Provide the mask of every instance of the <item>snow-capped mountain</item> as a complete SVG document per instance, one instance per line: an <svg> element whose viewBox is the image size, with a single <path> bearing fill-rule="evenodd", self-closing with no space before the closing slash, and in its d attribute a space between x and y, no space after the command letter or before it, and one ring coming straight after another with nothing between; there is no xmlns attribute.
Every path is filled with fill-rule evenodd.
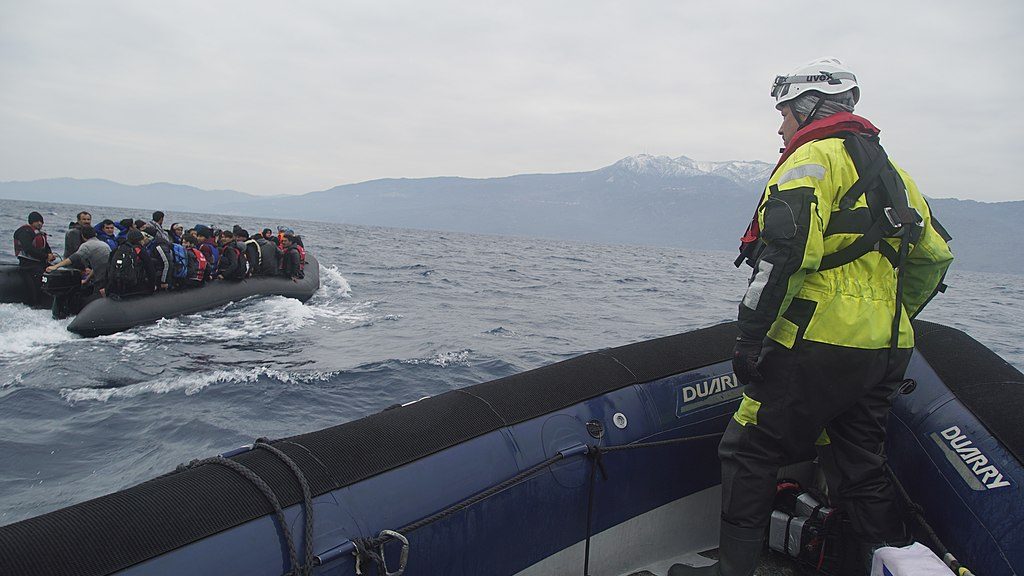
<svg viewBox="0 0 1024 576"><path fill-rule="evenodd" d="M684 156L676 159L663 155L657 156L646 154L639 154L624 158L613 164L611 168L639 175L659 177L696 176L706 175L706 172L698 168L695 163Z"/></svg>
<svg viewBox="0 0 1024 576"><path fill-rule="evenodd" d="M649 177L684 177L713 175L723 177L744 187L764 185L770 175L773 165L760 161L698 161L685 156L674 158L663 155L657 156L646 154L639 154L621 159L610 167L616 170Z"/></svg>

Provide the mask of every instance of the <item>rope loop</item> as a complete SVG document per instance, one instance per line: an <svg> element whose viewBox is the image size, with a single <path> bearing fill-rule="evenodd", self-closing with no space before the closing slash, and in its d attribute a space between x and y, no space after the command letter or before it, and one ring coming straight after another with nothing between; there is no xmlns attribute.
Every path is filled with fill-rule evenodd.
<svg viewBox="0 0 1024 576"><path fill-rule="evenodd" d="M375 551L371 540L367 539L358 538L351 540L356 549L353 553L356 558L356 574L359 576L365 575L363 563L373 564L379 574L384 574L386 571L382 557Z"/></svg>

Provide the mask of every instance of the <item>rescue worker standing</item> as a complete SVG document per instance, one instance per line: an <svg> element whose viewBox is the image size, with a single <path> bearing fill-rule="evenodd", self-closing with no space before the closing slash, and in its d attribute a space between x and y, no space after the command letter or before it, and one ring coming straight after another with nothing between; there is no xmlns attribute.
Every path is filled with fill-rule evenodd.
<svg viewBox="0 0 1024 576"><path fill-rule="evenodd" d="M879 131L867 120L852 113L861 93L854 74L836 59L822 59L776 79L771 93L783 118L780 131L786 146L763 194L741 248L741 258L754 268L738 314L739 335L732 360L736 376L745 385L743 398L718 447L722 466L722 516L719 563L701 569L678 564L670 568L670 576L696 575L751 576L756 568L781 466L811 459L817 446L833 502L848 514L861 544L864 575L869 571L872 551L880 546L909 544L895 492L883 468L886 418L893 398L901 385L914 343L911 321L939 289L952 258L945 234L909 175L890 162L878 142Z"/></svg>

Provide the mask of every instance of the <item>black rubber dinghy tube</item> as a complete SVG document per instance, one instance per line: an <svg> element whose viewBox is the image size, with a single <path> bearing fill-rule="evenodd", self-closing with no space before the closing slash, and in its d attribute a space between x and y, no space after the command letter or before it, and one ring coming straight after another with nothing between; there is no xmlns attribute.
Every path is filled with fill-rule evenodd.
<svg viewBox="0 0 1024 576"><path fill-rule="evenodd" d="M284 277L255 277L240 281L216 280L203 287L120 299L104 298L91 302L72 320L67 329L72 332L89 337L111 334L144 324L153 323L163 318L171 318L214 308L249 297L262 295L266 296L275 295L294 298L304 302L310 299L320 286L318 261L308 254L303 278L297 281Z"/></svg>

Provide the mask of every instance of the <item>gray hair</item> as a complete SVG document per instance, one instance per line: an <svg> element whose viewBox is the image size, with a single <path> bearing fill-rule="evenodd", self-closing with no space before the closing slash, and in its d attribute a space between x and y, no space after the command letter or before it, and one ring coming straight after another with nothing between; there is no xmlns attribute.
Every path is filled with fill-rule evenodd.
<svg viewBox="0 0 1024 576"><path fill-rule="evenodd" d="M806 118L818 104L819 100L823 100L812 118L807 118L806 122L822 119L837 113L854 111L854 102L853 89L837 94L826 94L815 91L808 92L789 102L792 111L797 113Z"/></svg>

